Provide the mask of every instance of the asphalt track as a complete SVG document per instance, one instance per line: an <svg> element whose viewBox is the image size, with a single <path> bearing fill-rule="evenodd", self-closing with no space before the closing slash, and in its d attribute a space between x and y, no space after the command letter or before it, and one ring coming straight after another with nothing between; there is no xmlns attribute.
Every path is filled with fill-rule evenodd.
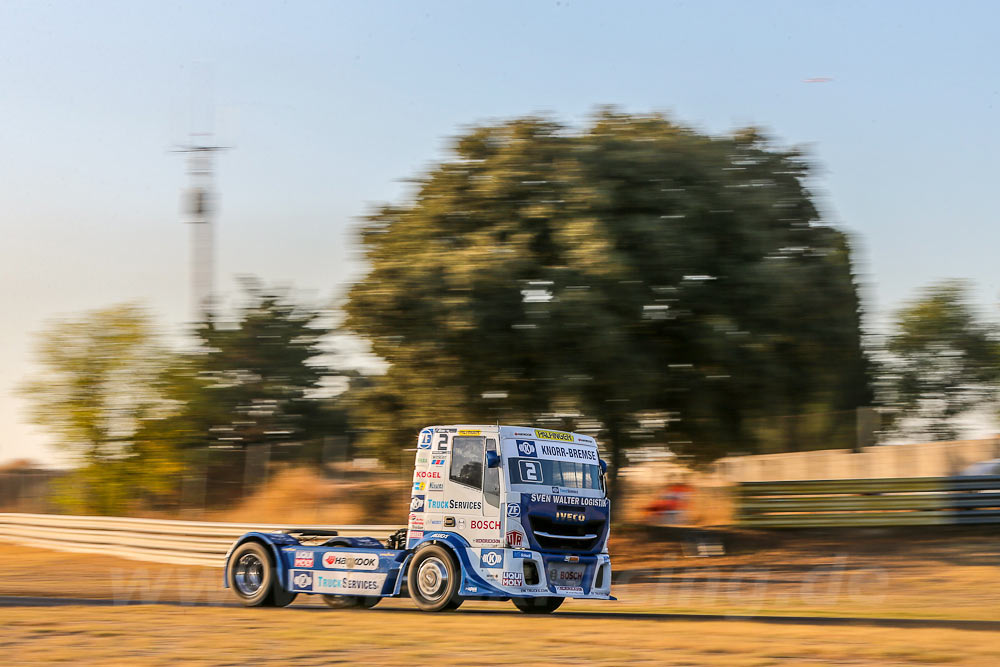
<svg viewBox="0 0 1000 667"><path fill-rule="evenodd" d="M1000 632L1000 620L966 620L872 617L784 616L743 616L719 614L689 614L671 613L566 611L553 613L554 617L569 618L614 620L695 621L735 621L782 625L847 626L893 628L940 628ZM145 605L179 607L219 607L242 608L238 603L185 603L178 601L161 601L157 602L123 601L101 598L41 597L28 596L0 596L0 607L28 607L91 606L112 607ZM487 610L473 609L452 612L459 615L498 616L522 616L520 611L506 609ZM342 610L351 613L382 614L419 614L426 613L415 609L391 608L378 608L370 610ZM297 606L292 609L300 611L313 611L329 613L333 611L324 606ZM277 609L260 609L260 613L273 613L282 611Z"/></svg>

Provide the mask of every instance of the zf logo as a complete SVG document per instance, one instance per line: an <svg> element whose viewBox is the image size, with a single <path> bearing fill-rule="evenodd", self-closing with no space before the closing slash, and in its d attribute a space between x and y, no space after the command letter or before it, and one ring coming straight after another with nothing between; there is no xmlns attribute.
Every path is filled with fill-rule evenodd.
<svg viewBox="0 0 1000 667"><path fill-rule="evenodd" d="M512 503L507 505L506 512L506 517L521 517L521 508L519 504Z"/></svg>
<svg viewBox="0 0 1000 667"><path fill-rule="evenodd" d="M516 444L519 455L534 457L536 456L536 449L535 445L532 441L524 440L517 440Z"/></svg>
<svg viewBox="0 0 1000 667"><path fill-rule="evenodd" d="M424 507L424 495L415 495L412 497L410 509L414 512L418 512L423 511Z"/></svg>
<svg viewBox="0 0 1000 667"><path fill-rule="evenodd" d="M481 555L481 566L484 568L498 568L502 566L503 560L503 551L498 549L483 549Z"/></svg>

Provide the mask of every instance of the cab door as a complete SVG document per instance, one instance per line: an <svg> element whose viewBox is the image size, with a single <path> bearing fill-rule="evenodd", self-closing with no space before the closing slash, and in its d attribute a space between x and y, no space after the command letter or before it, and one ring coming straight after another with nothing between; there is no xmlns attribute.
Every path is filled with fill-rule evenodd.
<svg viewBox="0 0 1000 667"><path fill-rule="evenodd" d="M500 468L487 468L486 451L498 452L498 437L494 434L466 435L461 432L451 437L451 450L446 487L445 529L461 534L475 548L500 548L502 544L500 513ZM489 563L496 558L488 558Z"/></svg>

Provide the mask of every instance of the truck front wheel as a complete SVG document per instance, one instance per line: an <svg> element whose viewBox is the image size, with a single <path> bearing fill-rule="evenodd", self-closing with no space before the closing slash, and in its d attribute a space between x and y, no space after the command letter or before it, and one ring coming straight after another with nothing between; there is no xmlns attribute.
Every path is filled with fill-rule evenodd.
<svg viewBox="0 0 1000 667"><path fill-rule="evenodd" d="M524 613L533 614L544 614L551 613L557 609L563 602L565 598L559 597L550 597L518 598L516 597L512 599L516 607Z"/></svg>
<svg viewBox="0 0 1000 667"><path fill-rule="evenodd" d="M449 551L437 545L429 545L419 550L412 559L408 571L408 589L411 597L419 608L424 611L438 611L455 609L463 602L458 593L460 582L460 573Z"/></svg>

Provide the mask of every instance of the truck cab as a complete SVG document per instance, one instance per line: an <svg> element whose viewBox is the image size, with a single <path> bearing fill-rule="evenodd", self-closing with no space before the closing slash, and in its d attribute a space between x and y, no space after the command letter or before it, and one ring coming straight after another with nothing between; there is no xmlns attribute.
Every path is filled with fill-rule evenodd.
<svg viewBox="0 0 1000 667"><path fill-rule="evenodd" d="M549 613L567 598L610 599L611 565L607 547L611 512L605 489L605 468L594 439L583 434L518 426L447 425L427 427L418 436L406 529L382 542L374 537L348 538L326 530L289 530L276 533L248 533L239 539L226 557L226 583L247 606L286 606L299 594L320 594L330 606L373 607L381 598L408 595L424 611L454 610L466 599L512 600L525 613Z"/></svg>
<svg viewBox="0 0 1000 667"><path fill-rule="evenodd" d="M406 545L413 550L428 542L443 542L463 551L468 564L462 594L488 597L549 596L559 598L609 598L611 573L607 546L611 512L604 485L604 467L592 437L568 432L523 427L458 425L429 427L422 431L418 440Z"/></svg>

